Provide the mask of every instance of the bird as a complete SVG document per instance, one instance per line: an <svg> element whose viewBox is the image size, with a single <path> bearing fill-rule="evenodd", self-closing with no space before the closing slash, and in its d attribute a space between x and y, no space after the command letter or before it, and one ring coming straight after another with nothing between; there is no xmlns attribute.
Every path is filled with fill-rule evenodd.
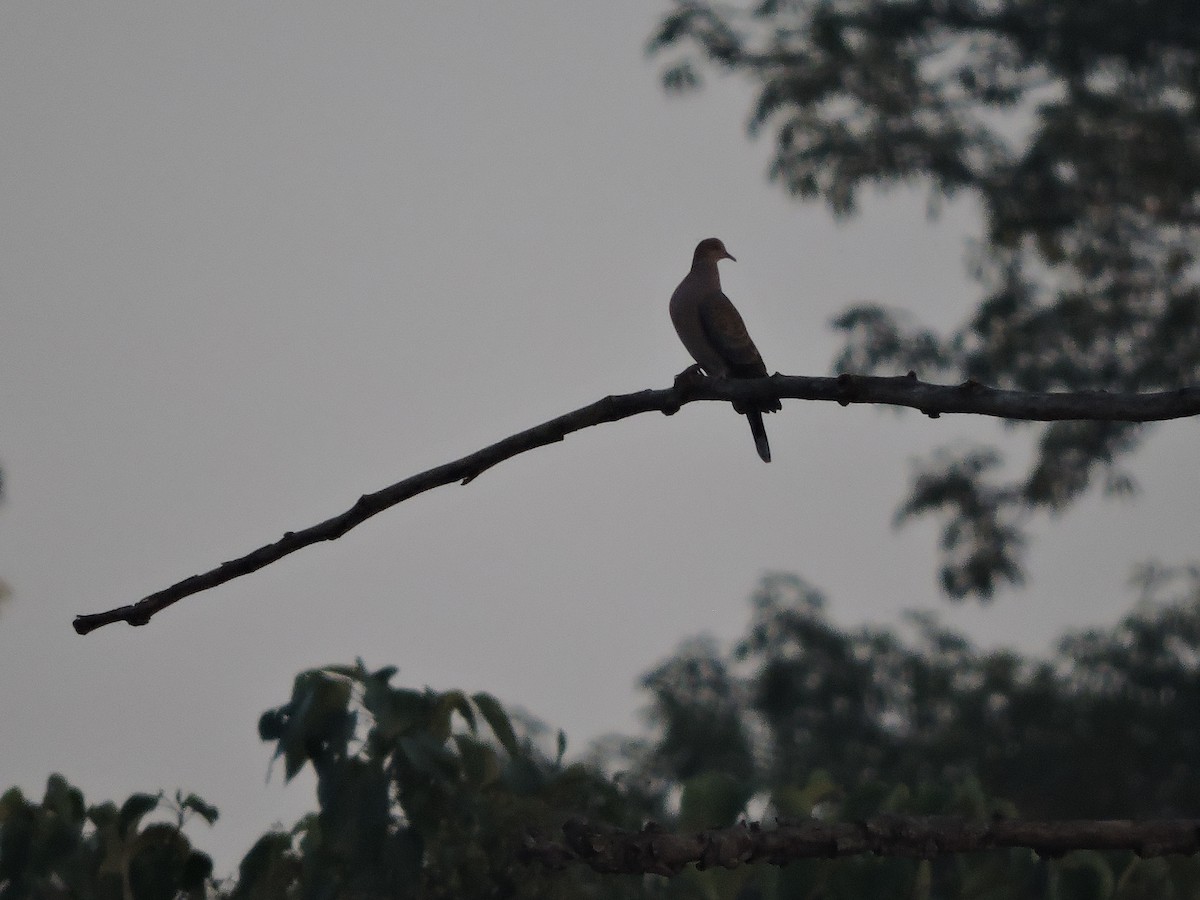
<svg viewBox="0 0 1200 900"><path fill-rule="evenodd" d="M726 249L722 241L716 238L706 238L695 247L691 269L672 294L669 305L671 320L682 343L707 376L715 378L763 378L769 375L760 354L747 331L743 319L721 288L717 262L724 259L737 261ZM762 417L763 413L781 410L781 403L776 399L765 399L749 405L734 403L734 410L747 416L758 454L764 462L771 462L770 449Z"/></svg>

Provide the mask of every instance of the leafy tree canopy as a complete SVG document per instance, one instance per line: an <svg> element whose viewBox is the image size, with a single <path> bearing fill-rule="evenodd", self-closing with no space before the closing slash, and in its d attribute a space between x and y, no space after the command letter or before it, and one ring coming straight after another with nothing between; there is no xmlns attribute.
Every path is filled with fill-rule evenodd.
<svg viewBox="0 0 1200 900"><path fill-rule="evenodd" d="M1200 776L1194 764L1200 721L1188 711L1200 708L1200 571L1145 567L1138 576L1143 599L1117 627L1069 635L1049 660L980 650L927 616L914 616L906 629L838 629L826 618L821 594L794 576L769 576L756 592L747 632L728 652L710 640L692 640L645 677L651 734L602 742L585 760L567 762L565 737L508 714L490 694L396 687L393 670L336 665L299 674L286 703L263 714L258 728L288 779L309 766L317 778L316 809L289 829L267 832L247 851L234 877L213 882L211 860L183 833L188 821L216 822L217 811L196 796L135 794L122 803L90 805L62 776L52 776L40 803L11 788L0 797L0 900L33 898L282 900L286 898L591 897L828 898L971 897L1097 900L1196 895L1200 890L1200 859L1082 851L1054 861L1019 850L919 861L865 857L710 871L687 870L678 877L601 875L576 865L560 872L521 861L525 835L555 836L575 817L632 830L651 820L680 831L726 826L743 817L848 821L888 813L916 815L1151 818L1193 815L1200 802Z"/></svg>
<svg viewBox="0 0 1200 900"><path fill-rule="evenodd" d="M823 199L837 216L851 215L863 187L924 183L934 199L964 194L975 198L985 218L974 271L982 291L973 315L948 334L920 327L880 305L855 306L834 320L847 339L835 368L862 372L917 370L1018 389L1168 390L1200 381L1200 302L1195 261L1200 215L1200 6L1190 0L763 0L755 4L677 0L650 41L651 52L677 52L663 79L670 90L695 88L704 68L744 74L758 89L748 128L774 134L770 177L799 199ZM1038 427L1037 457L1019 481L1004 481L997 452L984 448L938 453L919 476L899 518L934 513L944 517L942 585L951 596L990 598L1002 583L1020 583L1024 519L1037 510L1061 511L1096 483L1108 494L1128 494L1135 485L1119 461L1137 446L1147 428L1123 423L1061 422Z"/></svg>

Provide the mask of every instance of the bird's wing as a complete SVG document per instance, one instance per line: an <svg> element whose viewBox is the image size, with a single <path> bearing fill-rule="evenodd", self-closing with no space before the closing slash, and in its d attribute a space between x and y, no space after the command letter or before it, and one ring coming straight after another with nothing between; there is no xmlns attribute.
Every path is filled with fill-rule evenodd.
<svg viewBox="0 0 1200 900"><path fill-rule="evenodd" d="M730 300L723 293L717 292L708 297L699 305L700 323L708 342L726 363L733 377L765 377L767 373L764 362L748 333L742 318Z"/></svg>

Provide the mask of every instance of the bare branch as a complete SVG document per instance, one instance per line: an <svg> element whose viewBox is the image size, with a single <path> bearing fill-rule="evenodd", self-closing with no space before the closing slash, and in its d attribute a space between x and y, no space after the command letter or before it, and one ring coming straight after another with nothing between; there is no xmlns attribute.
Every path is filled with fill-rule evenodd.
<svg viewBox="0 0 1200 900"><path fill-rule="evenodd" d="M668 833L652 825L637 833L572 819L563 826L564 843L555 843L529 835L519 853L521 860L559 869L575 863L586 864L598 872L674 875L693 862L701 869L718 866L732 868L744 863L764 862L779 865L806 858L833 858L866 854L927 859L935 856L1010 848L1028 848L1043 856L1056 857L1075 850L1129 850L1144 857L1200 853L1200 820L1132 821L1128 820L1047 822L1012 820L983 822L944 817L881 816L865 821L840 823L815 821L783 822L768 828L755 823L688 834Z"/></svg>
<svg viewBox="0 0 1200 900"><path fill-rule="evenodd" d="M684 404L697 401L747 401L770 398L882 404L915 408L934 418L945 413L976 414L1011 419L1044 421L1073 419L1144 422L1200 415L1200 387L1145 394L1118 394L1102 392L1041 393L995 390L971 381L955 387L920 382L915 375L888 377L842 375L835 378L775 375L766 379L718 380L696 377L694 367L680 374L672 388L611 396L511 436L467 456L410 477L374 493L364 495L342 514L300 531L285 533L279 540L150 595L136 603L95 614L78 615L72 623L81 636L115 621L144 626L157 613L183 598L249 574L311 544L336 539L374 515L427 490L456 481L466 484L493 466L516 455L558 441L581 429L653 411L673 415Z"/></svg>

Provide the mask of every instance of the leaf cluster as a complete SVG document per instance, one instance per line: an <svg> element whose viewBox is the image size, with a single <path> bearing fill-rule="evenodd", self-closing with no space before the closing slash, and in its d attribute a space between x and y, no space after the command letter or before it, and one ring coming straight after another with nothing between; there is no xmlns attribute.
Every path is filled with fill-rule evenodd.
<svg viewBox="0 0 1200 900"><path fill-rule="evenodd" d="M119 806L108 802L87 807L81 792L57 774L49 778L41 803L27 799L18 788L11 788L0 797L0 899L11 900L30 898L97 900L171 900L181 897L198 900L205 897L206 885L212 874L212 859L194 848L181 829L188 818L195 815L211 824L217 819L217 810L194 795L176 794L174 802L165 805L175 813L175 821L142 823L145 817L164 806L162 795L133 794Z"/></svg>
<svg viewBox="0 0 1200 900"><path fill-rule="evenodd" d="M639 825L648 805L636 792L618 785L591 766L563 763L566 741L560 731L554 756L541 751L530 736L520 737L509 715L490 694L392 687L393 667L371 671L361 663L304 672L296 678L290 702L263 714L258 727L263 739L274 743L289 779L309 765L316 774L319 811L302 820L292 832L264 835L243 861L230 900L272 900L285 897L471 898L512 895L518 888L525 897L571 896L596 876L583 873L546 879L518 862L520 842L527 830L557 831L570 816L587 816L626 826ZM637 879L618 880L608 894L621 897Z"/></svg>

